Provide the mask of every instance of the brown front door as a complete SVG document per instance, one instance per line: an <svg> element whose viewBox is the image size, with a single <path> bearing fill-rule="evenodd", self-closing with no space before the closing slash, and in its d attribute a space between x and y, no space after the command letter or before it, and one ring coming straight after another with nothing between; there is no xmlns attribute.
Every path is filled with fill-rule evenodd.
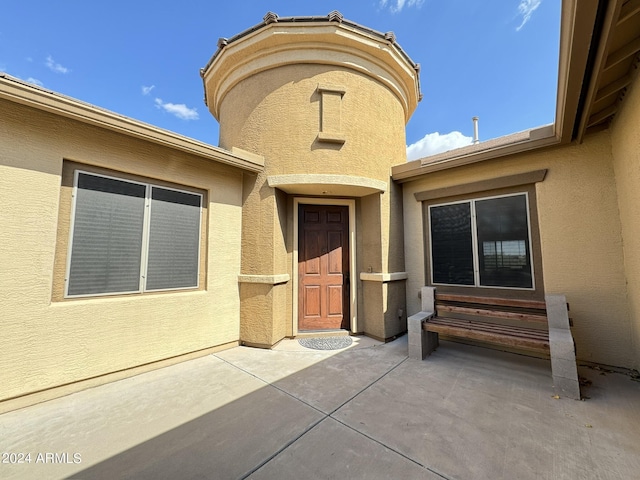
<svg viewBox="0 0 640 480"><path fill-rule="evenodd" d="M347 206L313 205L299 204L298 263L299 286L298 301L298 329L303 330L350 329L349 294L350 290L349 277L349 223Z"/></svg>

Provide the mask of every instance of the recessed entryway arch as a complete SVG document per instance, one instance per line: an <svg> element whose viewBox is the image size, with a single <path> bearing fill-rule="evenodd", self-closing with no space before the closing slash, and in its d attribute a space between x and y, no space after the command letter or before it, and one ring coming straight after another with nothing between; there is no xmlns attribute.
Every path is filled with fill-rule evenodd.
<svg viewBox="0 0 640 480"><path fill-rule="evenodd" d="M348 298L347 302L349 330L353 333L358 331L357 320L357 306L356 263L355 199L317 198L295 197L294 201L293 216L293 233L294 237L293 242L294 246L292 272L293 285L292 332L295 337L299 332L299 311L301 307L298 296L301 284L298 272L298 266L301 258L299 254L300 238L300 227L299 214L305 205L346 207L348 218L348 230L347 234L348 252L348 262L347 267L352 280L348 282Z"/></svg>

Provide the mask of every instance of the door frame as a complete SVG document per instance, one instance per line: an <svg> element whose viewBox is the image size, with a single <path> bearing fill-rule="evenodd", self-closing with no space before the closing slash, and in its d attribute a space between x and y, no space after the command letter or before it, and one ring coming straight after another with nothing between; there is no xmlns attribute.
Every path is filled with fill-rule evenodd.
<svg viewBox="0 0 640 480"><path fill-rule="evenodd" d="M299 226L298 217L300 204L336 206L348 206L349 230L348 234L349 242L349 257L350 289L349 293L350 309L350 332L354 333L358 332L357 320L357 282L358 276L355 274L356 270L356 225L355 216L356 204L355 199L344 199L309 197L294 197L293 202L293 264L292 269L293 291L292 298L293 302L292 313L292 330L293 336L298 336L298 295L299 281L298 266Z"/></svg>

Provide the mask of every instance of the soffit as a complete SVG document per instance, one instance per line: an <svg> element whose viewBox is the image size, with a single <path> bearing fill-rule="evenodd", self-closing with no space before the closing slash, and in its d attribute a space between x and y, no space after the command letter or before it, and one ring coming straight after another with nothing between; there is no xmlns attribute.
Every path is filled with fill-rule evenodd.
<svg viewBox="0 0 640 480"><path fill-rule="evenodd" d="M601 27L599 42L592 47L591 57L592 65L588 86L575 136L579 141L590 131L607 127L619 109L628 88L637 72L640 56L640 0L611 0L600 14Z"/></svg>

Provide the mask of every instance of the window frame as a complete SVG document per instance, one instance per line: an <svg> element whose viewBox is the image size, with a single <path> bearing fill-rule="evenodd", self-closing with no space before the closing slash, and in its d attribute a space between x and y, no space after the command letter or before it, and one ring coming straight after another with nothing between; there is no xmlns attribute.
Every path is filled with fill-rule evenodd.
<svg viewBox="0 0 640 480"><path fill-rule="evenodd" d="M200 289L202 245L203 213L205 197L203 193L168 186L161 183L156 183L151 180L147 181L122 177L76 168L73 173L72 195L70 213L69 232L65 265L65 270L63 294L64 299L86 298L125 295ZM76 216L76 207L78 195L78 181L81 174L98 177L145 186L144 209L141 245L141 254L138 289L131 291L126 291L80 294L69 294L72 255ZM146 289L149 248L151 211L152 207L152 193L154 187L174 191L199 197L198 220L198 229L197 236L198 242L196 268L196 284L192 286L151 289Z"/></svg>
<svg viewBox="0 0 640 480"><path fill-rule="evenodd" d="M505 290L529 292L536 292L536 273L532 235L531 214L532 210L529 198L529 192L525 190L521 190L514 192L497 194L485 196L475 196L463 199L426 204L427 235L428 241L428 263L429 267L428 272L430 285L457 288L487 289L490 291L501 290ZM476 210L475 202L480 201L511 197L524 195L526 208L529 259L532 287L521 287L486 285L480 284L480 267ZM431 224L431 208L459 204L464 204L467 202L470 206L471 234L473 265L473 273L474 285L441 283L434 282L433 244Z"/></svg>

